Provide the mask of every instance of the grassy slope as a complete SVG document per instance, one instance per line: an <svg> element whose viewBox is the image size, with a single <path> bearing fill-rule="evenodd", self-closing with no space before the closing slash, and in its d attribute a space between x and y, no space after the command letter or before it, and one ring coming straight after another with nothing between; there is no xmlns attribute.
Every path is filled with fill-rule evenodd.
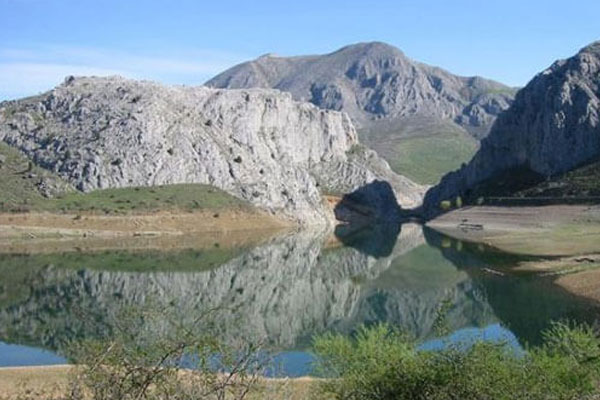
<svg viewBox="0 0 600 400"><path fill-rule="evenodd" d="M462 163L469 161L476 152L477 146L475 141L462 135L451 132L446 132L435 136L416 138L408 138L392 143L392 148L395 152L396 158L390 161L391 168L396 172L410 178L419 183L426 184L436 184L443 175L460 167Z"/></svg>
<svg viewBox="0 0 600 400"><path fill-rule="evenodd" d="M428 125L421 128L415 127L411 129L416 132L410 132L406 129L391 131L384 133L379 132L361 133L361 140L368 146L372 148L389 163L391 168L396 172L409 178L418 183L425 184L435 184L447 173L460 167L461 164L470 160L477 150L478 144L469 134L457 126L447 125Z"/></svg>
<svg viewBox="0 0 600 400"><path fill-rule="evenodd" d="M251 206L247 203L209 185L193 184L178 184L172 185L149 187L140 187L100 190L84 194L77 192L67 193L54 199L48 199L32 205L33 210L56 212L98 212L108 214L140 213L156 211L190 211L208 209L238 208L251 210Z"/></svg>
<svg viewBox="0 0 600 400"><path fill-rule="evenodd" d="M4 160L0 165L0 212L37 211L60 212L95 212L109 214L140 213L160 210L189 211L208 209L237 208L251 210L251 205L209 185L193 184L184 184L150 187L142 187L100 190L84 194L73 189L59 178L48 171L34 165L30 167L28 158L4 143L0 142L0 155ZM54 198L45 198L38 189L38 184L43 177L64 189L62 193Z"/></svg>
<svg viewBox="0 0 600 400"><path fill-rule="evenodd" d="M25 156L15 149L0 141L0 159L4 160L0 164L0 210L13 209L18 209L27 205L27 204L42 203L45 199L39 191L37 185L43 177L68 190L68 185L59 178L47 171L34 165L29 166L29 161Z"/></svg>

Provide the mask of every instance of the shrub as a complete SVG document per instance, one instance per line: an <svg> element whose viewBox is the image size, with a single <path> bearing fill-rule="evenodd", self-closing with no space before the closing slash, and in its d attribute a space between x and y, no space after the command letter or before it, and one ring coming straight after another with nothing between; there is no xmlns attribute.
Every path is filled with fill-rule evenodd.
<svg viewBox="0 0 600 400"><path fill-rule="evenodd" d="M456 208L461 208L463 205L463 201L461 197L459 196L457 196L455 200L455 204Z"/></svg>
<svg viewBox="0 0 600 400"><path fill-rule="evenodd" d="M600 381L600 342L589 327L571 327L565 324L555 323L545 334L545 344L541 347L521 352L510 347L507 343L479 342L469 345L464 343L453 345L442 351L420 351L412 339L385 325L359 329L354 338L328 334L314 339L313 348L317 356L317 369L326 379L320 385L321 394L338 399L358 400L377 399L466 399L578 399L597 394Z"/></svg>
<svg viewBox="0 0 600 400"><path fill-rule="evenodd" d="M260 346L243 340L227 343L219 339L217 333L212 330L213 324L210 320L215 311L210 309L191 324L169 318L169 309L161 311L125 311L117 317L116 331L108 337L71 343L69 357L79 365L71 380L69 400L90 399L96 400L159 399L181 400L186 399L224 399L243 400L252 392L260 391L262 375L270 365L270 359ZM159 331L148 330L145 325L154 318L161 328Z"/></svg>
<svg viewBox="0 0 600 400"><path fill-rule="evenodd" d="M452 206L452 205L451 201L447 200L445 200L440 202L440 208L445 211L448 211Z"/></svg>

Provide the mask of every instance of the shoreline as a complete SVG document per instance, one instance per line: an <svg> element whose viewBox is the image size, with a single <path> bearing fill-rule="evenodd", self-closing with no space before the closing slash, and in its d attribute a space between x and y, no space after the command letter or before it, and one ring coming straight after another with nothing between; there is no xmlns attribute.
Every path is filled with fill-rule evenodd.
<svg viewBox="0 0 600 400"><path fill-rule="evenodd" d="M58 364L56 365L46 365L15 367L0 367L0 399L6 400L13 399L32 399L36 398L45 399L62 399L68 388L69 380L76 365L66 364ZM274 394L286 397L275 397L296 400L306 399L319 379L310 376L275 378L265 377L261 379L263 387L257 386L257 393L251 394L248 398L253 399L261 398L261 390L272 390Z"/></svg>
<svg viewBox="0 0 600 400"><path fill-rule="evenodd" d="M425 223L426 226L455 239L476 243L482 243L508 253L523 255L564 257L588 254L600 253L600 205L593 206L577 205L517 207L483 206L470 206L451 211Z"/></svg>
<svg viewBox="0 0 600 400"><path fill-rule="evenodd" d="M600 304L600 205L592 206L560 206L512 207L493 207L487 206L467 207L452 211L426 223L427 226L456 240L474 243L481 243L504 252L524 256L536 256L539 260L521 262L512 268L511 272L531 274L544 278L552 279L554 284L572 294L596 304Z"/></svg>
<svg viewBox="0 0 600 400"><path fill-rule="evenodd" d="M33 213L0 213L0 254L29 253L43 253L69 251L95 251L117 249L150 249L167 250L181 248L209 248L217 245L227 247L257 244L277 234L297 228L297 224L255 211L223 209L219 210L188 212L160 212L143 214L115 215L79 214L61 214L45 212ZM254 232L250 237L247 232Z"/></svg>

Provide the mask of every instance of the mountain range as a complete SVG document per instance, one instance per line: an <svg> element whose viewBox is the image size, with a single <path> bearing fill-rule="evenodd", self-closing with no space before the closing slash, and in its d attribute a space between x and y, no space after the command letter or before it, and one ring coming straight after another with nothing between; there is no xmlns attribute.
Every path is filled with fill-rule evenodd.
<svg viewBox="0 0 600 400"><path fill-rule="evenodd" d="M460 77L442 69L411 60L397 48L381 42L352 44L326 55L284 57L268 54L251 61L237 65L209 80L207 86L221 88L272 88L291 93L294 100L311 102L321 108L346 112L355 124L361 141L375 150L388 161L394 170L422 183L435 183L442 174L469 160L477 148L477 140L485 137L497 116L511 104L516 89L482 77ZM441 146L446 152L434 151Z"/></svg>
<svg viewBox="0 0 600 400"><path fill-rule="evenodd" d="M270 55L236 66L208 82L207 86L228 86L228 90L208 87L172 87L121 78L70 77L53 90L38 96L0 103L0 163L20 157L25 159L24 174L41 178L30 185L45 195L53 195L66 184L83 191L117 187L149 186L179 183L210 184L273 214L309 224L332 220L325 197L347 198L350 194L376 211L378 219L397 214L396 199L405 209L419 205L426 188L410 179L415 176L407 168L403 174L394 173L384 158L397 170L408 157L412 172L436 169L440 176L453 169L438 161L445 156L454 163L465 162L447 142L449 131L458 148L464 149L465 141L483 137L480 148L470 162L447 176L427 194L424 205L427 217L440 213L440 202L460 197L469 202L483 195L510 194L600 159L600 42L595 42L567 60L560 60L533 78L513 99L513 88L481 78L463 78L411 60L391 46L376 42L348 46L328 55L285 58ZM486 137L487 126L494 124Z"/></svg>

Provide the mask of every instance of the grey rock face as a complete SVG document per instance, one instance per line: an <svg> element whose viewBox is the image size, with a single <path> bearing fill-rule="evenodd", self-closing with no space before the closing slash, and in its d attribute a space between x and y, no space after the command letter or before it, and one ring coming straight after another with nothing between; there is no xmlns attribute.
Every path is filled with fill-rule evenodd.
<svg viewBox="0 0 600 400"><path fill-rule="evenodd" d="M542 177L547 177L562 173L600 157L600 42L595 42L582 50L572 58L555 62L551 67L537 75L527 86L518 93L512 106L498 118L489 135L482 143L479 151L468 165L457 171L446 175L440 184L428 192L425 203L429 212L434 213L438 201L466 193L486 181L493 183L494 178L514 169L528 170Z"/></svg>
<svg viewBox="0 0 600 400"><path fill-rule="evenodd" d="M348 156L349 151L358 144L355 130L349 118L343 113L320 110L312 105L293 101L290 95L271 90L221 90L202 87L168 87L149 82L140 82L113 77L109 78L69 78L61 85L46 94L0 105L0 139L19 149L39 165L55 172L83 191L106 188L184 183L211 184L272 213L304 223L322 223L331 217L322 201L318 182L331 182L344 191L351 191L376 179L391 180L401 205L412 206L420 201L424 189L403 177L397 176L372 152L359 157Z"/></svg>
<svg viewBox="0 0 600 400"><path fill-rule="evenodd" d="M267 55L231 68L207 82L207 86L223 88L247 88L251 87L274 88L291 93L294 99L311 102L322 108L347 112L360 128L369 128L373 123L384 120L400 124L404 118L416 115L429 118L454 121L464 127L477 138L484 136L499 113L508 107L513 97L513 89L496 82L478 77L459 77L441 69L413 61L396 48L383 43L373 42L348 46L332 53L320 56L280 57Z"/></svg>

